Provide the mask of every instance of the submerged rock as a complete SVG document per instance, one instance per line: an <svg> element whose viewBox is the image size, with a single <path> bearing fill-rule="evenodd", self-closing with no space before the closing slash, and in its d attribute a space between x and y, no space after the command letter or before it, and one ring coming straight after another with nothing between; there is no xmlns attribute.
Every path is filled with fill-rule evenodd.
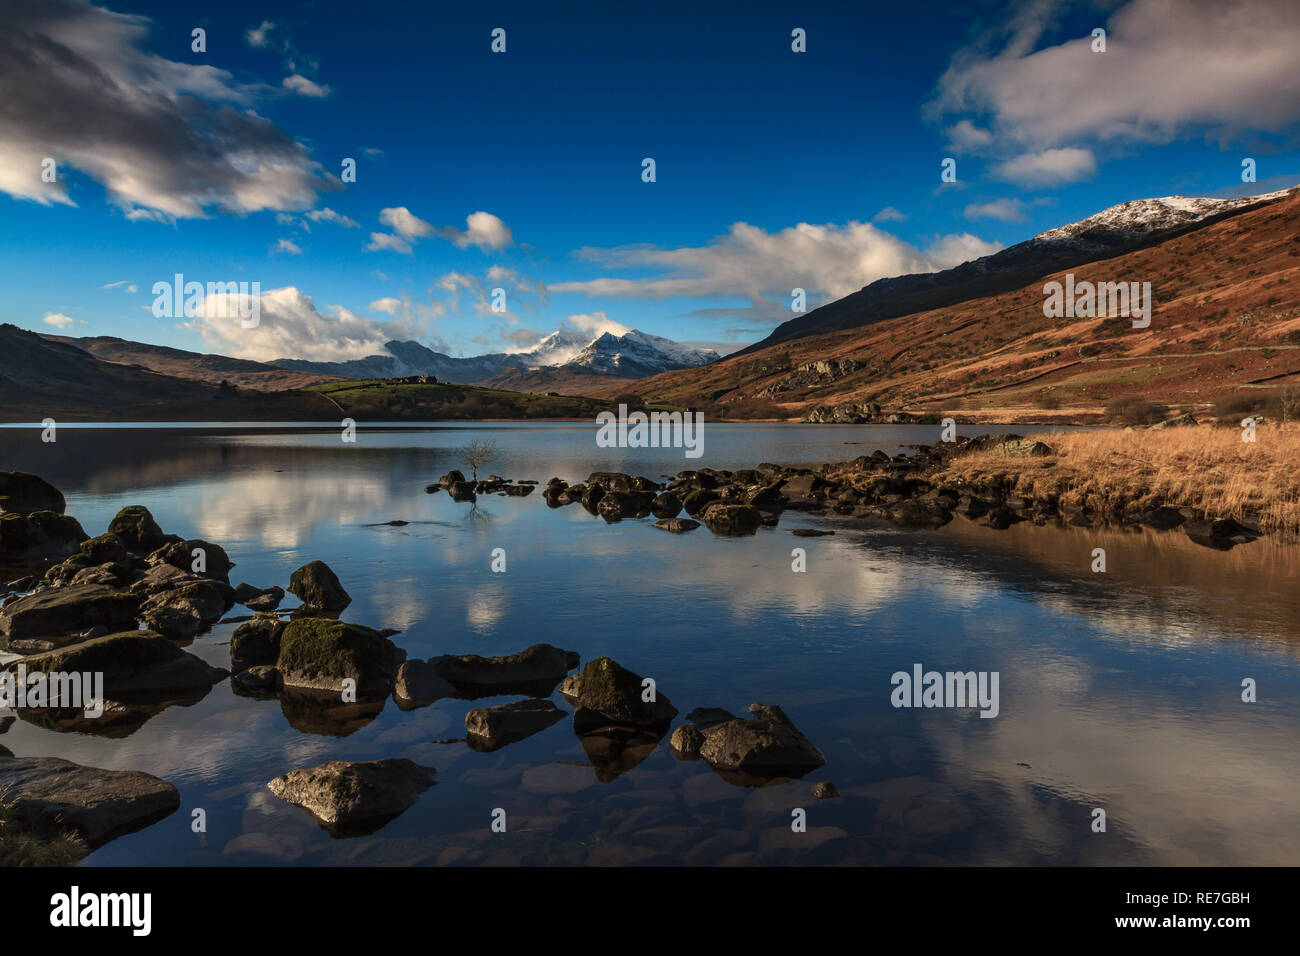
<svg viewBox="0 0 1300 956"><path fill-rule="evenodd" d="M342 586L334 572L323 561L315 560L295 570L291 576L289 591L299 597L305 607L310 609L333 612L343 611L351 602L351 598Z"/></svg>
<svg viewBox="0 0 1300 956"><path fill-rule="evenodd" d="M295 770L269 781L268 788L276 797L307 810L327 828L376 828L391 820L414 804L422 793L434 784L435 769L419 765L405 759L383 759L369 762L330 761L315 767Z"/></svg>
<svg viewBox="0 0 1300 956"><path fill-rule="evenodd" d="M697 528L701 526L700 522L687 518L667 518L655 522L653 527L676 534L681 534Z"/></svg>
<svg viewBox="0 0 1300 956"><path fill-rule="evenodd" d="M4 793L6 825L44 837L54 837L69 829L75 832L92 848L123 834L137 830L174 812L180 805L179 793L173 785L157 777L138 771L114 771L79 765L59 758L0 758L0 793Z"/></svg>

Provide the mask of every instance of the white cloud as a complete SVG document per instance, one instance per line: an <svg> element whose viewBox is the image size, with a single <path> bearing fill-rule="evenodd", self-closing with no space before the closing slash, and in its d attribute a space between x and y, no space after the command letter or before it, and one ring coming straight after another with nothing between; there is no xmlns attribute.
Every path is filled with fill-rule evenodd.
<svg viewBox="0 0 1300 956"><path fill-rule="evenodd" d="M333 223L349 228L359 228L358 222L327 207L306 213L306 218L318 223Z"/></svg>
<svg viewBox="0 0 1300 956"><path fill-rule="evenodd" d="M773 233L742 222L704 246L672 248L641 245L603 249L583 248L576 255L609 268L656 269L660 274L642 278L606 278L553 284L550 291L654 299L678 296L697 297L733 296L747 299L757 307L767 298L786 302L795 287L833 299L845 296L879 278L942 269L966 260L953 258L965 249L970 259L1001 247L968 234L942 237L924 251L869 223L851 221L843 225L802 223Z"/></svg>
<svg viewBox="0 0 1300 956"><path fill-rule="evenodd" d="M259 323L256 328L243 329L238 307L243 303L246 315L250 307L237 295L210 295L205 298L201 315L185 323L185 327L199 333L212 351L237 357L265 361L281 358L300 358L318 361L344 361L379 353L385 342L394 338L411 339L420 333L411 323L373 321L340 306L332 306L323 313L316 307L311 297L294 287L285 287L261 293Z"/></svg>
<svg viewBox="0 0 1300 956"><path fill-rule="evenodd" d="M299 74L294 74L284 78L282 82L283 87L303 96L311 98L323 98L328 96L331 91L329 86L317 83Z"/></svg>
<svg viewBox="0 0 1300 956"><path fill-rule="evenodd" d="M139 290L135 284L131 283L127 280L119 280L102 286L103 289L121 289L127 293L135 293Z"/></svg>
<svg viewBox="0 0 1300 956"><path fill-rule="evenodd" d="M370 242L366 245L366 249L372 251L390 250L405 254L412 254L412 247L410 243L398 236L392 234L372 232L370 236Z"/></svg>
<svg viewBox="0 0 1300 956"><path fill-rule="evenodd" d="M78 320L63 314L50 312L45 315L43 319L44 323L63 329L67 328L77 323Z"/></svg>
<svg viewBox="0 0 1300 956"><path fill-rule="evenodd" d="M482 211L477 211L467 216L467 228L462 231L448 225L438 230L439 235L461 248L473 245L485 251L503 249L513 244L512 231L498 216Z"/></svg>
<svg viewBox="0 0 1300 956"><path fill-rule="evenodd" d="M409 254L414 241L434 233L461 248L475 246L485 251L504 249L513 244L512 231L498 216L482 211L474 212L467 217L467 227L464 231L451 226L436 227L415 215L406 206L381 209L379 220L394 231L390 234L372 233L368 250L387 249Z"/></svg>
<svg viewBox="0 0 1300 956"><path fill-rule="evenodd" d="M369 305L369 310L384 312L393 315L401 308L402 304L399 299L392 297L386 297L371 302Z"/></svg>
<svg viewBox="0 0 1300 956"><path fill-rule="evenodd" d="M993 135L987 130L978 128L968 119L962 119L952 126L948 128L949 148L964 151L980 150L990 145L993 141Z"/></svg>
<svg viewBox="0 0 1300 956"><path fill-rule="evenodd" d="M379 216L380 222L388 226L404 238L411 239L427 236L434 231L434 226L416 216L407 207L394 207L382 209Z"/></svg>
<svg viewBox="0 0 1300 956"><path fill-rule="evenodd" d="M886 206L877 213L871 220L873 223L900 222L906 221L909 217L893 206Z"/></svg>
<svg viewBox="0 0 1300 956"><path fill-rule="evenodd" d="M289 239L281 238L272 250L273 253L283 253L302 256L303 251L300 247Z"/></svg>
<svg viewBox="0 0 1300 956"><path fill-rule="evenodd" d="M1072 183L1095 175L1097 168L1095 157L1090 150L1077 148L1056 148L1021 154L994 166L991 172L994 178L1032 188Z"/></svg>
<svg viewBox="0 0 1300 956"><path fill-rule="evenodd" d="M975 203L969 204L965 207L964 214L967 219L989 218L1003 221L1014 222L1025 221L1024 203L1020 199L1004 198L984 203Z"/></svg>
<svg viewBox="0 0 1300 956"><path fill-rule="evenodd" d="M319 191L340 187L337 181L310 159L303 145L251 109L256 100L271 93L270 86L240 84L224 69L169 60L142 49L152 23L145 17L117 13L75 0L48 0L39 4L5 4L0 53L0 76L4 76L5 109L0 112L0 192L46 204L71 202L62 173L54 185L41 182L41 160L54 158L60 169L78 169L102 185L111 201L134 221L205 217L212 209L233 214L312 207Z"/></svg>
<svg viewBox="0 0 1300 956"><path fill-rule="evenodd" d="M1300 119L1295 60L1300 44L1300 4L1287 0L1137 0L1120 3L1103 25L1107 31L1106 52L1093 52L1089 33L1048 46L1042 40L1067 5L1041 2L1023 3L1000 33L987 35L954 56L925 111L933 122L961 115L947 130L951 143L1005 161L999 169L1001 177L1040 186L1062 172L1078 178L1089 173L1092 155L1103 145L1121 148L1135 144L1159 144L1192 137L1216 139L1222 146L1260 132L1285 133ZM1061 147L1073 147L1077 152L1061 154Z"/></svg>

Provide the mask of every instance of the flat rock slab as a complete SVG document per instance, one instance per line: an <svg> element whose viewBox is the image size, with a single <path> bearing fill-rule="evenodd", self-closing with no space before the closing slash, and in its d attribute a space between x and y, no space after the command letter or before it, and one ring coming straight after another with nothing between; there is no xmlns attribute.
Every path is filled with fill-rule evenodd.
<svg viewBox="0 0 1300 956"><path fill-rule="evenodd" d="M64 635L72 631L103 625L113 631L134 628L141 601L139 596L98 584L75 584L63 587L46 589L12 601L0 611L0 643L21 638Z"/></svg>
<svg viewBox="0 0 1300 956"><path fill-rule="evenodd" d="M413 805L422 793L434 784L435 770L404 759L382 759L368 762L330 761L312 768L294 770L269 782L268 787L274 795L285 801L304 808L328 828L349 828L386 823Z"/></svg>
<svg viewBox="0 0 1300 956"><path fill-rule="evenodd" d="M93 848L116 837L141 828L174 812L180 805L179 793L173 785L157 777L138 771L114 771L78 765L62 758L0 758L0 791L9 807L7 813L10 823L48 837L54 836L64 829L74 830Z"/></svg>
<svg viewBox="0 0 1300 956"><path fill-rule="evenodd" d="M470 745L476 749L494 749L526 738L543 730L564 718L565 713L548 700L540 699L527 699L472 710L467 713L465 723L470 738Z"/></svg>

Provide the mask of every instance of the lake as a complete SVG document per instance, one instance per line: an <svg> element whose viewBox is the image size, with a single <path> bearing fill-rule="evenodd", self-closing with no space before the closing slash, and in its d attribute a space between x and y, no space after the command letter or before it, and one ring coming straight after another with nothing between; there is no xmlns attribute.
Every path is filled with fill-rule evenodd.
<svg viewBox="0 0 1300 956"><path fill-rule="evenodd" d="M935 441L938 426L707 425L703 458L686 460L679 449L598 449L593 423L492 423L360 431L349 444L333 429L60 428L57 443L42 444L38 428L0 428L3 468L36 472L59 487L88 534L99 534L124 504L146 504L165 531L220 543L236 563L230 582L287 586L291 571L314 558L330 564L354 599L343 619L400 632L392 638L413 659L445 653L507 654L544 641L591 658L606 655L655 682L683 715L696 707L723 707L740 716L752 701L779 705L828 758L804 779L759 788L732 785L701 761L679 762L664 741L597 768L568 720L495 752L477 752L461 741L466 711L509 699L445 700L409 711L388 702L334 733L295 728L277 701L236 695L227 679L198 700L169 706L123 738L56 732L16 719L0 738L18 756L54 755L98 767L149 771L180 788L179 812L92 852L86 865L687 864L1294 864L1300 857L1300 767L1294 758L1300 694L1300 548L1263 539L1222 553L1197 546L1179 531L1016 526L1000 532L959 517L941 529L912 531L789 512L751 537L664 534L647 519L608 524L575 505L550 510L542 498L482 496L474 507L422 489L453 467L469 472L454 450L474 438L495 441L501 455L483 471L542 482L616 469L657 479L687 468L822 462ZM337 839L265 787L274 776L332 759L366 760L401 756L437 768L437 782L412 808L373 834ZM891 674L923 669L999 673L999 714L986 720L974 709L893 707ZM210 663L228 667L232 623L222 623L187 647ZM840 798L814 799L816 781L833 781ZM795 538L798 527L832 528L834 537ZM1107 573L1090 571L1095 547L1107 550ZM807 833L791 832L792 811L806 811ZM1258 701L1242 702L1243 679L1256 681ZM806 550L806 572L792 571L792 549ZM495 809L506 810L507 832L490 830ZM191 832L193 810L206 812L206 833ZM496 548L506 552L506 572L489 567ZM1106 832L1093 832L1094 810L1105 810Z"/></svg>

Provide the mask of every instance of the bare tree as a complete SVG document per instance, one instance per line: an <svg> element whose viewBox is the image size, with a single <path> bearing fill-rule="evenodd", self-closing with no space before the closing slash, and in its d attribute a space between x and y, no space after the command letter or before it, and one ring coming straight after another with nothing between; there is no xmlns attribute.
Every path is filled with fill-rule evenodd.
<svg viewBox="0 0 1300 956"><path fill-rule="evenodd" d="M474 440L456 450L456 454L463 459L470 466L474 481L477 482L477 468L489 463L497 458L499 450L495 442L483 440Z"/></svg>
<svg viewBox="0 0 1300 956"><path fill-rule="evenodd" d="M1290 385L1280 390L1278 398L1282 421L1290 421L1295 420L1300 412L1300 387Z"/></svg>

